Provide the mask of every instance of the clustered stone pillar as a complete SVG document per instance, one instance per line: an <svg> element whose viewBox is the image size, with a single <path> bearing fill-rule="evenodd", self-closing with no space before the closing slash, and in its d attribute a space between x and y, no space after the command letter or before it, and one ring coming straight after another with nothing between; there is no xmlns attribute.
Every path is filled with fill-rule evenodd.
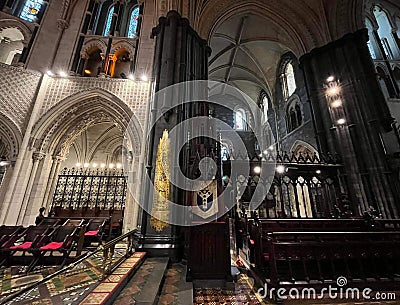
<svg viewBox="0 0 400 305"><path fill-rule="evenodd" d="M347 180L348 189L344 188L349 194L355 211L361 213L370 206L374 207L385 217L398 217L398 211L399 195L396 191L398 181L393 176L387 161L380 134L390 131L393 120L375 75L373 63L367 47L368 35L367 30L361 30L352 34L348 34L339 40L317 49L303 56L300 60L310 92L310 97L314 108L317 131L317 135L320 141L322 152L336 152L341 154L344 164L344 175ZM334 110L326 98L326 81L329 76L333 76L338 82L342 103L343 121L334 121L335 117L331 114Z"/></svg>
<svg viewBox="0 0 400 305"><path fill-rule="evenodd" d="M154 88L156 92L174 84L190 80L207 79L208 58L210 51L206 44L190 26L188 20L175 11L170 11L166 17L160 17L158 26L153 29L152 35L156 40L153 69ZM152 117L150 123L150 141L148 141L146 167L148 177L154 182L156 154L159 142L165 129L170 130L178 124L188 118L189 110L183 106L172 109L165 114L162 119L156 121L156 114L159 109L170 109L173 105L171 100L167 99L151 105ZM151 216L143 210L142 224L142 233L144 237L144 247L150 251L169 255L174 258L182 248L182 231L176 226L171 225L158 232L150 225ZM171 194L173 202L184 202L185 196L184 192L173 188ZM151 187L148 183L144 183L142 203L147 204L153 199L149 197ZM182 147L177 143L171 143L171 147Z"/></svg>

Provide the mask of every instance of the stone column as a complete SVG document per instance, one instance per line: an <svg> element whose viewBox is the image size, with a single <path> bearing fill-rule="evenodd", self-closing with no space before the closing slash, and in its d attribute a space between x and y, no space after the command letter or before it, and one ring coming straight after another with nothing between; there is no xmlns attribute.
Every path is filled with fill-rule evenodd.
<svg viewBox="0 0 400 305"><path fill-rule="evenodd" d="M50 171L49 178L46 189L45 190L43 201L43 205L46 209L47 212L49 212L51 205L54 191L56 186L58 175L60 171L62 163L65 159L64 157L56 156L55 155L52 159L52 163Z"/></svg>
<svg viewBox="0 0 400 305"><path fill-rule="evenodd" d="M32 190L39 164L44 158L46 154L39 152L35 152L32 154L33 162L29 176L28 182L23 200L21 208L18 215L17 222L19 224L21 224L25 216L28 206L28 204Z"/></svg>
<svg viewBox="0 0 400 305"><path fill-rule="evenodd" d="M391 131L392 118L384 97L375 76L373 63L367 46L368 32L364 29L348 35L323 47L316 49L305 55L300 60L310 92L310 100L316 108L316 123L320 130L319 135L326 139L322 148L323 152L337 152L341 154L344 164L344 173L347 178L349 195L354 205L354 210L361 214L368 206L373 206L381 212L384 217L398 217L399 195L396 191L398 181L393 177L386 159L385 151L381 139L381 134ZM339 90L342 101L342 118L346 121L339 123L334 115L334 110L329 103L326 97L326 85L328 76L333 76L339 85Z"/></svg>

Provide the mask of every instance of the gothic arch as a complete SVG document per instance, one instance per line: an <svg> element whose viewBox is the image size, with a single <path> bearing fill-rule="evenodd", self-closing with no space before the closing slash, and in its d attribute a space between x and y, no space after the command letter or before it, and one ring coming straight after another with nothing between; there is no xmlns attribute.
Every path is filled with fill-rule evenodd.
<svg viewBox="0 0 400 305"><path fill-rule="evenodd" d="M297 155L300 152L304 153L308 152L310 155L311 156L315 154L319 155L318 154L317 150L310 144L306 142L300 140L296 140L293 144L290 150L293 153ZM304 154L303 155L304 157Z"/></svg>
<svg viewBox="0 0 400 305"><path fill-rule="evenodd" d="M130 60L133 60L134 58L135 51L133 45L129 43L126 41L121 40L121 41L116 42L113 46L111 52L113 54L119 50L121 49L125 49L129 54Z"/></svg>
<svg viewBox="0 0 400 305"><path fill-rule="evenodd" d="M335 1L325 1L327 16L327 21L329 25L331 36L331 40L336 40L340 38L349 33L352 33L356 31L365 27L365 21L366 13L365 0L339 0Z"/></svg>
<svg viewBox="0 0 400 305"><path fill-rule="evenodd" d="M81 52L81 56L85 58L90 56L90 51L94 49L99 49L104 55L106 52L106 50L107 46L105 42L100 39L96 38L93 38L86 41L85 42L82 48Z"/></svg>
<svg viewBox="0 0 400 305"><path fill-rule="evenodd" d="M12 120L5 115L0 112L0 139L6 147L6 151L7 155L6 156L8 160L15 161L18 155L19 151L22 141L22 135L18 127L14 124Z"/></svg>
<svg viewBox="0 0 400 305"><path fill-rule="evenodd" d="M79 92L64 99L50 109L35 125L32 132L31 147L39 151L46 153L50 153L55 156L65 156L68 152L69 148L82 131L93 125L103 122L113 122L123 132L129 128L130 142L132 149L134 155L140 155L142 139L142 130L138 120L126 104L121 100L109 92L101 89L92 89Z"/></svg>
<svg viewBox="0 0 400 305"><path fill-rule="evenodd" d="M32 34L32 30L26 25L21 21L14 19L1 19L0 22L0 31L4 29L11 28L15 28L19 30L22 34L24 36L24 40L22 41L25 47L27 45L30 39Z"/></svg>

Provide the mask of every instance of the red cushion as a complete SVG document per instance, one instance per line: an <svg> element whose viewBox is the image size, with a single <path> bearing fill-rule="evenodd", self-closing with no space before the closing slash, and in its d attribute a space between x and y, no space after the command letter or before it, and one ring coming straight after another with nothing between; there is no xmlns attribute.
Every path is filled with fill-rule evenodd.
<svg viewBox="0 0 400 305"><path fill-rule="evenodd" d="M24 242L23 244L12 246L9 248L12 250L25 250L30 248L32 244L32 242Z"/></svg>
<svg viewBox="0 0 400 305"><path fill-rule="evenodd" d="M63 242L50 242L50 243L46 245L39 248L41 250L56 250L61 248L63 244Z"/></svg>
<svg viewBox="0 0 400 305"><path fill-rule="evenodd" d="M94 231L89 231L85 233L85 236L94 236L98 234L98 230L92 230Z"/></svg>

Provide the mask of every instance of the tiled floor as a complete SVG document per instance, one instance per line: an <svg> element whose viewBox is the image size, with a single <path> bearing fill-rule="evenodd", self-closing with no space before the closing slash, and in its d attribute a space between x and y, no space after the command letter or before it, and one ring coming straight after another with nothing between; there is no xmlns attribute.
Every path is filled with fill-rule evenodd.
<svg viewBox="0 0 400 305"><path fill-rule="evenodd" d="M240 275L236 284L235 285L235 291L220 289L195 289L194 294L194 305L206 305L208 304L213 305L253 305L266 304L259 301L256 296L251 287L251 280L245 275Z"/></svg>

